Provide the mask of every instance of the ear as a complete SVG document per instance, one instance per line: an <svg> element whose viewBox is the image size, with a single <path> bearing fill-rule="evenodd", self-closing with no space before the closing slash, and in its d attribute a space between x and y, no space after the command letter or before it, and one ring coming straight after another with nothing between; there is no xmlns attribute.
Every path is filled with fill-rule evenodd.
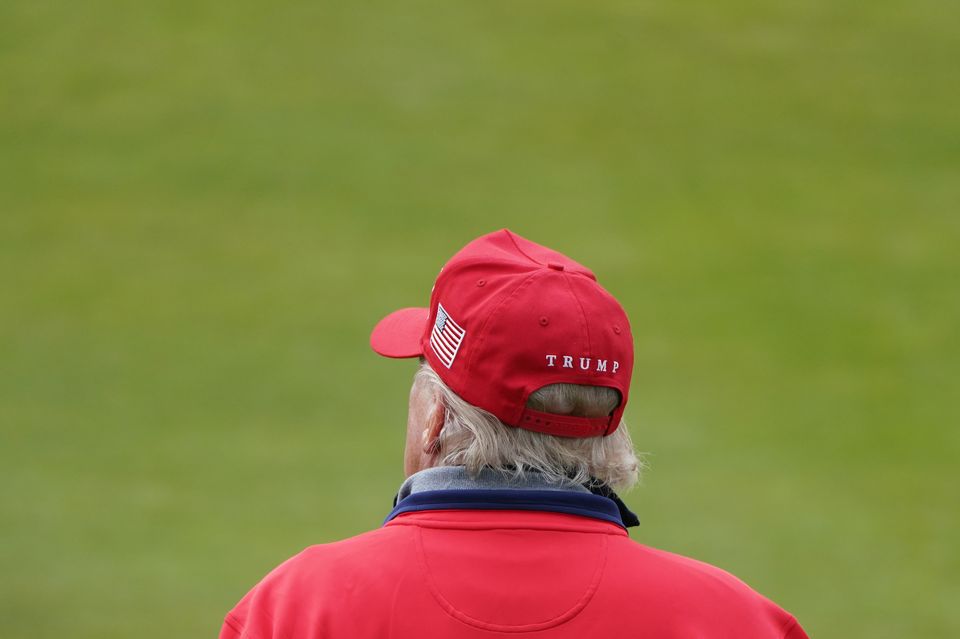
<svg viewBox="0 0 960 639"><path fill-rule="evenodd" d="M423 452L429 455L436 453L439 449L439 436L442 431L445 420L445 407L442 402L437 401L433 409L428 415L423 433Z"/></svg>

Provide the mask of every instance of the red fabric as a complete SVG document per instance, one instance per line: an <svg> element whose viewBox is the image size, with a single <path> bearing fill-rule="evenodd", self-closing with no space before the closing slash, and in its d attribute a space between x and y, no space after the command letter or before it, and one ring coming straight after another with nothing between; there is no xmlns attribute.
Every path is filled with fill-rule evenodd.
<svg viewBox="0 0 960 639"><path fill-rule="evenodd" d="M220 639L372 639L532 637L545 638L641 637L647 639L807 639L793 617L728 573L707 564L635 543L615 524L573 515L524 511L426 511L401 515L380 529L339 542L311 547L279 566L243 598L227 616Z"/></svg>
<svg viewBox="0 0 960 639"><path fill-rule="evenodd" d="M567 417L565 422L555 421L557 429L542 425L534 430L565 436L587 437L612 433L618 427L628 396L634 358L632 337L628 318L618 301L598 284L592 271L568 257L503 229L470 242L447 262L436 280L428 309L402 309L385 317L373 330L370 344L376 352L389 357L412 357L422 354L447 385L467 401L492 413L506 424L530 429L535 424L521 419L529 393L555 382L611 387L620 392L621 400L605 430L598 433L595 425L585 418ZM465 335L450 359L443 361L430 344L440 304Z"/></svg>

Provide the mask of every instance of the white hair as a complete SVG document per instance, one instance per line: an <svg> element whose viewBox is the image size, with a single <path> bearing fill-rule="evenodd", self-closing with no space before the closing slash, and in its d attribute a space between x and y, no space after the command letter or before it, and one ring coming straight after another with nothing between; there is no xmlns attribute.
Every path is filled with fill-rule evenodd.
<svg viewBox="0 0 960 639"><path fill-rule="evenodd" d="M505 425L496 416L465 401L449 388L426 362L422 361L413 385L432 390L433 411L440 404L445 410L444 423L439 438L439 449L434 466L465 466L468 472L475 475L482 468L490 468L518 478L529 472L537 472L549 480L563 485L597 483L619 490L629 489L637 483L642 464L634 450L628 430L623 420L611 435L585 438L560 437ZM620 401L619 393L611 388L570 384L554 384L539 389L530 395L527 406L535 410L563 415L594 417L609 415Z"/></svg>

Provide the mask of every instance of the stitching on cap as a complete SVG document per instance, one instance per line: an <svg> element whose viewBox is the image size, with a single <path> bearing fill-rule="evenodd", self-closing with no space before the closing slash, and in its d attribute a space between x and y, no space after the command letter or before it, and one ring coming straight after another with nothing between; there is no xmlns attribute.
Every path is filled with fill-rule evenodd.
<svg viewBox="0 0 960 639"><path fill-rule="evenodd" d="M564 277L564 280L581 313L582 323L587 342L587 355L593 358L592 343L590 336L588 324L585 311L568 278Z"/></svg>
<svg viewBox="0 0 960 639"><path fill-rule="evenodd" d="M519 253L534 263L539 265L543 265L543 263L535 259L524 251L519 245L513 233L507 229L503 229Z"/></svg>
<svg viewBox="0 0 960 639"><path fill-rule="evenodd" d="M486 329L496 314L500 312L501 308L511 300L519 295L537 275L540 271L534 271L529 275L512 290L507 294L502 296L498 303L487 315L482 324L478 327L476 341L471 349L469 358L466 364L465 370L473 371L473 362L478 351L479 352L486 340L487 334Z"/></svg>

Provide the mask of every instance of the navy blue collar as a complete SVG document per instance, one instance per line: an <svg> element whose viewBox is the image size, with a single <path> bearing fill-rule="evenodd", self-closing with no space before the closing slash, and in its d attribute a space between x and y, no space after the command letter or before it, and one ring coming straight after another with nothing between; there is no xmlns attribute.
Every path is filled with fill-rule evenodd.
<svg viewBox="0 0 960 639"><path fill-rule="evenodd" d="M589 517L613 523L623 528L638 525L637 518L611 490L609 494L560 490L511 489L449 489L414 492L395 502L395 506L384 522L385 524L402 513L437 510L519 510L563 513Z"/></svg>

